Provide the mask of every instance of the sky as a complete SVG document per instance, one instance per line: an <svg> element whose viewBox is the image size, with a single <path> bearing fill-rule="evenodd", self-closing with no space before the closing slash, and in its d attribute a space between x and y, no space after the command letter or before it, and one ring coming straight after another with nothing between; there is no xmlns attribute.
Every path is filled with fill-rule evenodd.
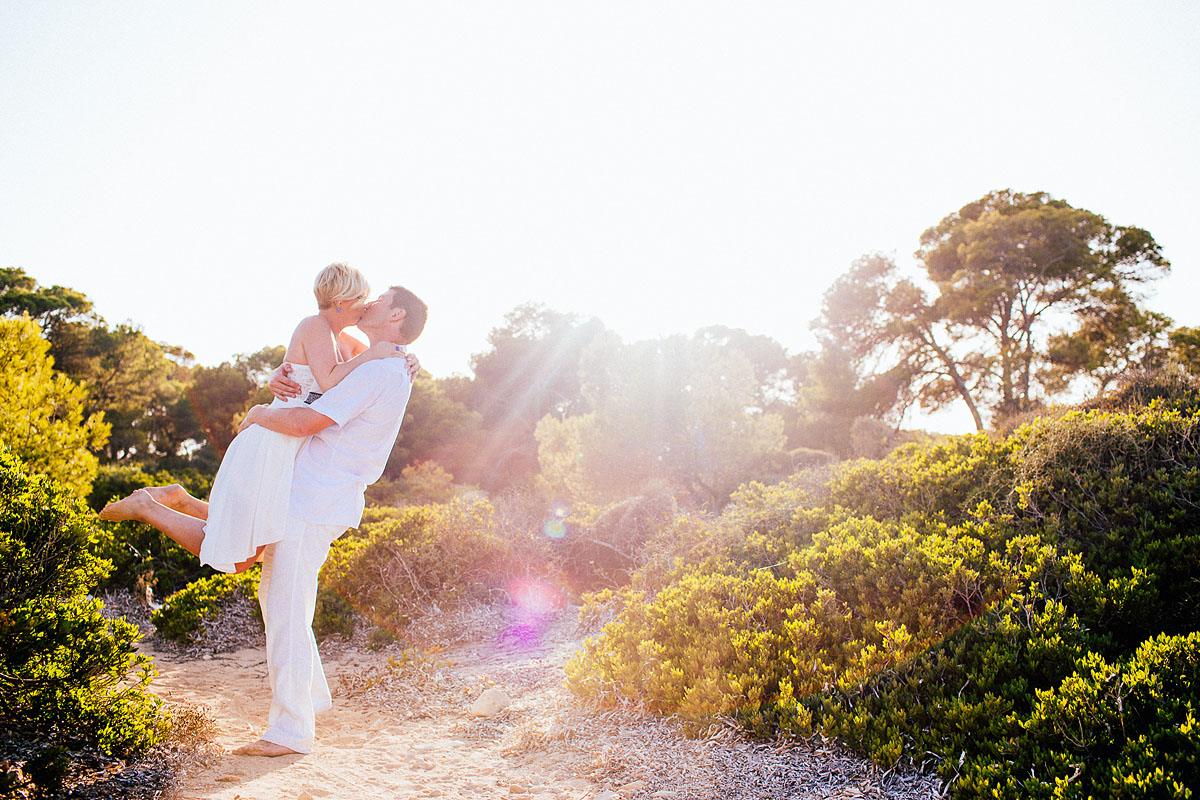
<svg viewBox="0 0 1200 800"><path fill-rule="evenodd" d="M414 348L433 375L469 374L470 354L485 350L487 333L522 302L598 318L627 342L687 332L715 323L773 337L795 353L816 346L809 327L831 282L862 254L883 251L910 265L922 231L989 190L1045 191L1121 224L1148 228L1174 266L1155 287L1147 304L1186 325L1200 324L1196 189L1200 186L1200 4L1191 0L1127 2L786 2L754 1L341 2L0 0L0 266L21 267L43 284L83 290L109 323L133 321L156 341L187 347L205 365L287 341L298 320L315 310L311 280L325 264L343 259L364 272L376 290L403 283L429 302L431 320ZM934 429L967 430L970 417L958 411L925 423Z"/></svg>

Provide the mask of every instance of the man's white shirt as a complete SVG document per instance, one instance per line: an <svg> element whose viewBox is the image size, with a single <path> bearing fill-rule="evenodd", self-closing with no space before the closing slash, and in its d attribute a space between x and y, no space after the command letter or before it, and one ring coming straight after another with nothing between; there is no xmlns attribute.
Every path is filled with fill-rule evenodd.
<svg viewBox="0 0 1200 800"><path fill-rule="evenodd" d="M290 516L313 523L355 527L360 523L365 504L364 489L381 476L397 436L412 389L405 359L390 358L372 361L357 368L308 407L336 423L304 441L296 457L290 504Z"/></svg>

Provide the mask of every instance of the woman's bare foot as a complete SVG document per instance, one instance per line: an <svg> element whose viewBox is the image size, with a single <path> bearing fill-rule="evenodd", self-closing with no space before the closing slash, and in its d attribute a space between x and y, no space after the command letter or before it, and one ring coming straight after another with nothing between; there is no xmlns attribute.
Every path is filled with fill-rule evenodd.
<svg viewBox="0 0 1200 800"><path fill-rule="evenodd" d="M176 508L183 499L188 495L181 485L176 483L162 486L155 486L145 487L144 489L155 501L172 508Z"/></svg>
<svg viewBox="0 0 1200 800"><path fill-rule="evenodd" d="M138 489L125 498L108 504L99 512L100 519L108 521L139 520L144 520L145 512L149 504L156 504L155 500L146 489Z"/></svg>
<svg viewBox="0 0 1200 800"><path fill-rule="evenodd" d="M287 755L300 754L299 752L275 743L261 739L253 743L237 748L231 752L236 755L249 756L275 757Z"/></svg>

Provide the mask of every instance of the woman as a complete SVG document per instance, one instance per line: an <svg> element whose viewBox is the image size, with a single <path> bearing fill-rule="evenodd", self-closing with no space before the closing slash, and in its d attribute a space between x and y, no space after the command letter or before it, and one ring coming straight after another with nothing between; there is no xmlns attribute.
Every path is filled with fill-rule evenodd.
<svg viewBox="0 0 1200 800"><path fill-rule="evenodd" d="M159 504L207 522L201 535L191 531L167 534L204 563L223 572L243 572L257 561L268 544L282 539L288 509L294 459L303 439L277 433L253 424L236 437L224 455L207 503L189 495L179 484L137 490ZM285 355L285 364L290 366L289 378L301 388L296 398L276 397L271 406L284 407L307 403L342 380L355 368L374 359L400 357L408 359L410 376L420 369L416 359L399 346L386 341L370 347L347 333L344 329L357 323L363 313L369 288L362 274L343 263L333 263L319 273L313 287L319 313L302 320L293 333ZM99 517L105 520L130 519L134 500L133 495L102 508Z"/></svg>

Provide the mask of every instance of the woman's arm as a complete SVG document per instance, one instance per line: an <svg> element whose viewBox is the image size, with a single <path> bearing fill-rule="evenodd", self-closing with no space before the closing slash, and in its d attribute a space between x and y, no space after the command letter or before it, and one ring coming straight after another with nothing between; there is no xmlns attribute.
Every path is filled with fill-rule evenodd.
<svg viewBox="0 0 1200 800"><path fill-rule="evenodd" d="M351 352L351 357L357 356L368 348L368 346L352 335L343 330L338 335L345 348ZM419 359L415 354L408 352L406 355L407 369L410 380L415 381L421 369Z"/></svg>
<svg viewBox="0 0 1200 800"><path fill-rule="evenodd" d="M301 322L297 329L295 336L304 352L304 357L321 391L327 391L337 384L359 365L378 358L401 357L405 355L399 346L389 342L381 342L364 350L349 361L336 363L336 344L328 324L319 317L309 317Z"/></svg>

